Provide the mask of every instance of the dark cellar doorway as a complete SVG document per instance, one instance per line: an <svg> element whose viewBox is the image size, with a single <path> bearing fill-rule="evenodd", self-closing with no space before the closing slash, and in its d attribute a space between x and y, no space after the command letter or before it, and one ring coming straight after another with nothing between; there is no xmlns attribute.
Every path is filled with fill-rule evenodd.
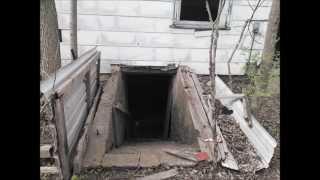
<svg viewBox="0 0 320 180"><path fill-rule="evenodd" d="M173 75L167 74L125 74L125 80L127 88L128 105L130 114L130 117L126 126L126 132L125 139L128 141L143 141L163 138L163 135L167 133L169 136L169 132L164 132L169 130L171 128L165 128L166 124L166 118L168 99L169 91L171 86L172 80Z"/></svg>

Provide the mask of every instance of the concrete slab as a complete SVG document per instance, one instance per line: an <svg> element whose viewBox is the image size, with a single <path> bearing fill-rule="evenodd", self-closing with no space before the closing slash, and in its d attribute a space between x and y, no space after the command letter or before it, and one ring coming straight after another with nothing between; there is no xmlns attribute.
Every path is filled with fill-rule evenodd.
<svg viewBox="0 0 320 180"><path fill-rule="evenodd" d="M168 166L191 166L195 165L195 162L190 161L173 156L169 154L164 151L166 149L170 149L178 151L188 150L189 151L195 151L198 149L189 145L181 144L169 141L154 141L152 142L143 142L127 143L123 145L118 148L112 150L106 154L101 165L105 167L124 167L122 168L131 167L137 167L138 164L141 167L154 167L158 166L162 164Z"/></svg>
<svg viewBox="0 0 320 180"><path fill-rule="evenodd" d="M186 167L193 166L197 163L188 160L182 159L166 153L164 151L161 155L160 160L162 165L171 166L181 166Z"/></svg>
<svg viewBox="0 0 320 180"><path fill-rule="evenodd" d="M109 154L111 153L107 154L104 157L101 165L104 167L116 167L131 168L138 167L139 161L139 154Z"/></svg>
<svg viewBox="0 0 320 180"><path fill-rule="evenodd" d="M139 166L142 167L156 167L160 165L160 158L158 154L150 153L141 153L140 155L140 159Z"/></svg>

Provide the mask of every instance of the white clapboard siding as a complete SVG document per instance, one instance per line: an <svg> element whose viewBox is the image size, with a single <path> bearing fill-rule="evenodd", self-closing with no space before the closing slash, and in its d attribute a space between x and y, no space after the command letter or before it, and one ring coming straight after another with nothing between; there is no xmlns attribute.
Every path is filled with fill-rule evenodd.
<svg viewBox="0 0 320 180"><path fill-rule="evenodd" d="M210 41L210 31L199 32L192 29L179 29L171 28L173 13L173 0L78 0L78 50L80 55L85 51L95 46L101 51L101 73L109 72L111 63L117 64L121 63L133 65L165 65L170 62L178 64L185 63L195 69L199 73L205 74L208 73L208 60ZM252 10L250 6L255 6L258 0L233 0L232 10L230 20L230 30L220 30L216 60L217 62L216 70L217 74L227 74L227 61L238 41L242 28L246 20L251 16ZM70 43L70 0L56 0L59 27L62 31L61 56L63 66L71 62ZM263 47L268 17L272 2L271 0L264 0L262 4L257 11L253 19L260 21L260 32L256 37L252 48L254 54L261 53ZM247 30L246 30L242 41L232 60L231 67L232 74L239 74L243 73L243 67L248 59L252 41L252 38ZM228 6L222 11L222 23L226 17ZM251 23L249 30L252 30L253 23Z"/></svg>
<svg viewBox="0 0 320 180"><path fill-rule="evenodd" d="M210 37L197 38L192 34L183 34L161 33L154 33L132 32L119 32L97 31L84 31L80 30L78 33L78 43L81 45L95 45L118 46L122 46L145 47L151 47L184 48L210 48ZM62 30L62 41L70 44L70 30Z"/></svg>
<svg viewBox="0 0 320 180"><path fill-rule="evenodd" d="M221 30L219 31L219 35L237 35L239 37L240 33L241 35L242 28L245 23L245 21L241 20L233 20L232 22L231 20L230 27L232 29L228 30ZM267 21L259 21L262 34L264 35L266 31L267 27ZM253 23L254 22L251 22L250 24L250 28L252 31ZM246 33L248 32L246 31L245 31Z"/></svg>
<svg viewBox="0 0 320 180"><path fill-rule="evenodd" d="M153 1L168 2L172 2L172 0L116 0L119 1ZM81 1L116 1L114 0L76 0L80 2ZM59 1L71 1L69 0L55 0L56 2Z"/></svg>
<svg viewBox="0 0 320 180"><path fill-rule="evenodd" d="M118 16L146 17L165 18L172 18L173 9L172 11L173 5L171 2L151 1L138 1L140 0L134 1L131 0L127 1L119 1L78 1L77 5L77 11L78 15L82 15L86 14L95 15ZM70 13L70 1L56 1L57 7L57 13Z"/></svg>
<svg viewBox="0 0 320 180"><path fill-rule="evenodd" d="M106 16L82 15L78 15L78 31L93 31L116 32L134 32L157 33L184 34L193 34L195 31L192 29L177 29L168 27L172 24L172 19L161 19L138 17L128 17ZM218 32L222 35L240 35L243 26L245 22L244 20L233 20L230 24L230 30L221 30ZM70 14L58 14L58 24L60 29L70 29ZM263 21L261 24L262 29L266 29L267 22ZM136 23L132 26L129 24L125 24L128 22L132 22L132 21ZM120 21L121 22L115 22Z"/></svg>
<svg viewBox="0 0 320 180"><path fill-rule="evenodd" d="M238 6L248 6L250 5L254 7L257 5L258 1L259 0L233 0L233 5ZM262 0L263 4L262 2L261 7L271 7L272 3L272 0Z"/></svg>
<svg viewBox="0 0 320 180"><path fill-rule="evenodd" d="M201 48L210 48L210 37L200 37L196 38L193 34L177 34L149 33L127 32L113 32L91 31L78 31L78 41L79 45L84 45L111 46L124 47L122 46L131 47L169 48L192 48L196 49ZM228 48L229 49L234 47L240 37L236 35L223 35L219 37L218 44L218 48L224 49ZM251 47L252 37L247 33L242 40L240 48L247 48ZM62 42L69 44L70 42L70 30L62 30ZM263 44L255 43L252 49L263 49ZM262 39L257 35L256 40L262 41Z"/></svg>
<svg viewBox="0 0 320 180"><path fill-rule="evenodd" d="M234 6L232 10L231 20L246 20L250 18L252 13L252 10L250 6ZM270 7L259 7L257 11L256 11L253 19L268 19L269 15Z"/></svg>
<svg viewBox="0 0 320 180"><path fill-rule="evenodd" d="M97 48L101 53L101 59L110 59L122 61L124 60L133 61L173 61L204 62L208 62L209 58L209 49L186 49L164 48L152 48L130 47L116 47L98 46ZM217 62L226 62L232 53L232 49L217 49ZM249 56L249 50L238 50L234 55L232 62L246 62L246 60ZM65 45L61 44L61 59L71 59L70 45ZM92 46L80 46L78 47L84 51L92 48ZM258 53L261 51L255 50L251 53L254 54ZM121 53L125 51L127 53Z"/></svg>
<svg viewBox="0 0 320 180"><path fill-rule="evenodd" d="M136 17L111 16L84 15L78 15L78 29L85 29L83 30L89 29L100 30L123 31L127 31L150 32L170 32L173 30L168 26L172 25L172 21L170 18L162 19L158 18ZM61 18L59 18L61 26L60 29L70 29L70 14L60 14Z"/></svg>

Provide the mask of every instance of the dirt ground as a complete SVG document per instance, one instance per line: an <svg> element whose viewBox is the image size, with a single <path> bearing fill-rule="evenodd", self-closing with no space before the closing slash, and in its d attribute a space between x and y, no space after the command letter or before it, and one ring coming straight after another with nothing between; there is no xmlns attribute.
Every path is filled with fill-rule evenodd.
<svg viewBox="0 0 320 180"><path fill-rule="evenodd" d="M274 97L261 98L261 107L258 112L254 112L255 117L263 126L276 140L278 144L276 148L275 153L270 163L270 167L256 172L249 171L245 172L238 172L218 166L215 170L213 166L206 162L202 162L193 167L171 167L161 166L153 168L147 168L127 169L127 170L111 168L106 169L100 168L86 170L81 174L79 179L97 180L114 179L132 179L174 168L178 170L179 174L169 179L205 179L228 180L234 179L235 180L248 180L252 179L263 180L276 180L280 179L280 120L279 116L280 110L280 95L275 95ZM241 93L243 87L245 87L248 82L247 78L243 76L235 76L233 79L233 93ZM228 129L224 127L234 126L223 114L218 121L222 131ZM226 139L231 138L237 138L233 141L240 141L245 144L247 143L244 137L240 135L241 136L235 136L225 137ZM208 81L209 77L207 76L198 76L201 82ZM250 146L244 145L246 146L238 147L240 149L244 147L249 148L242 151L244 152L250 150ZM221 76L222 80L227 83L227 77ZM208 87L204 87L204 91L209 91ZM233 154L235 151L228 146L231 150ZM249 161L244 158L244 162ZM249 157L247 155L241 157ZM248 158L252 160L253 158Z"/></svg>

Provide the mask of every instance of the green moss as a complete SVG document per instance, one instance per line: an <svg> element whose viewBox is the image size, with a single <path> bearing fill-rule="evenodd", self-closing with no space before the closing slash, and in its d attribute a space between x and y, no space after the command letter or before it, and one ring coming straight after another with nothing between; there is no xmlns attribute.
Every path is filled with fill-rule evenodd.
<svg viewBox="0 0 320 180"><path fill-rule="evenodd" d="M72 180L80 180L80 179L77 175L73 175L71 179Z"/></svg>
<svg viewBox="0 0 320 180"><path fill-rule="evenodd" d="M268 81L264 80L262 75L257 66L257 62L261 61L261 57L260 53L252 53L250 63L248 64L244 67L249 80L249 85L245 88L243 93L247 95L247 96L264 97L268 97L273 95L274 94L279 92L280 72L280 52L278 51L275 56L272 67L270 71L270 75ZM262 86L269 87L266 89L259 89L259 87L264 87Z"/></svg>

